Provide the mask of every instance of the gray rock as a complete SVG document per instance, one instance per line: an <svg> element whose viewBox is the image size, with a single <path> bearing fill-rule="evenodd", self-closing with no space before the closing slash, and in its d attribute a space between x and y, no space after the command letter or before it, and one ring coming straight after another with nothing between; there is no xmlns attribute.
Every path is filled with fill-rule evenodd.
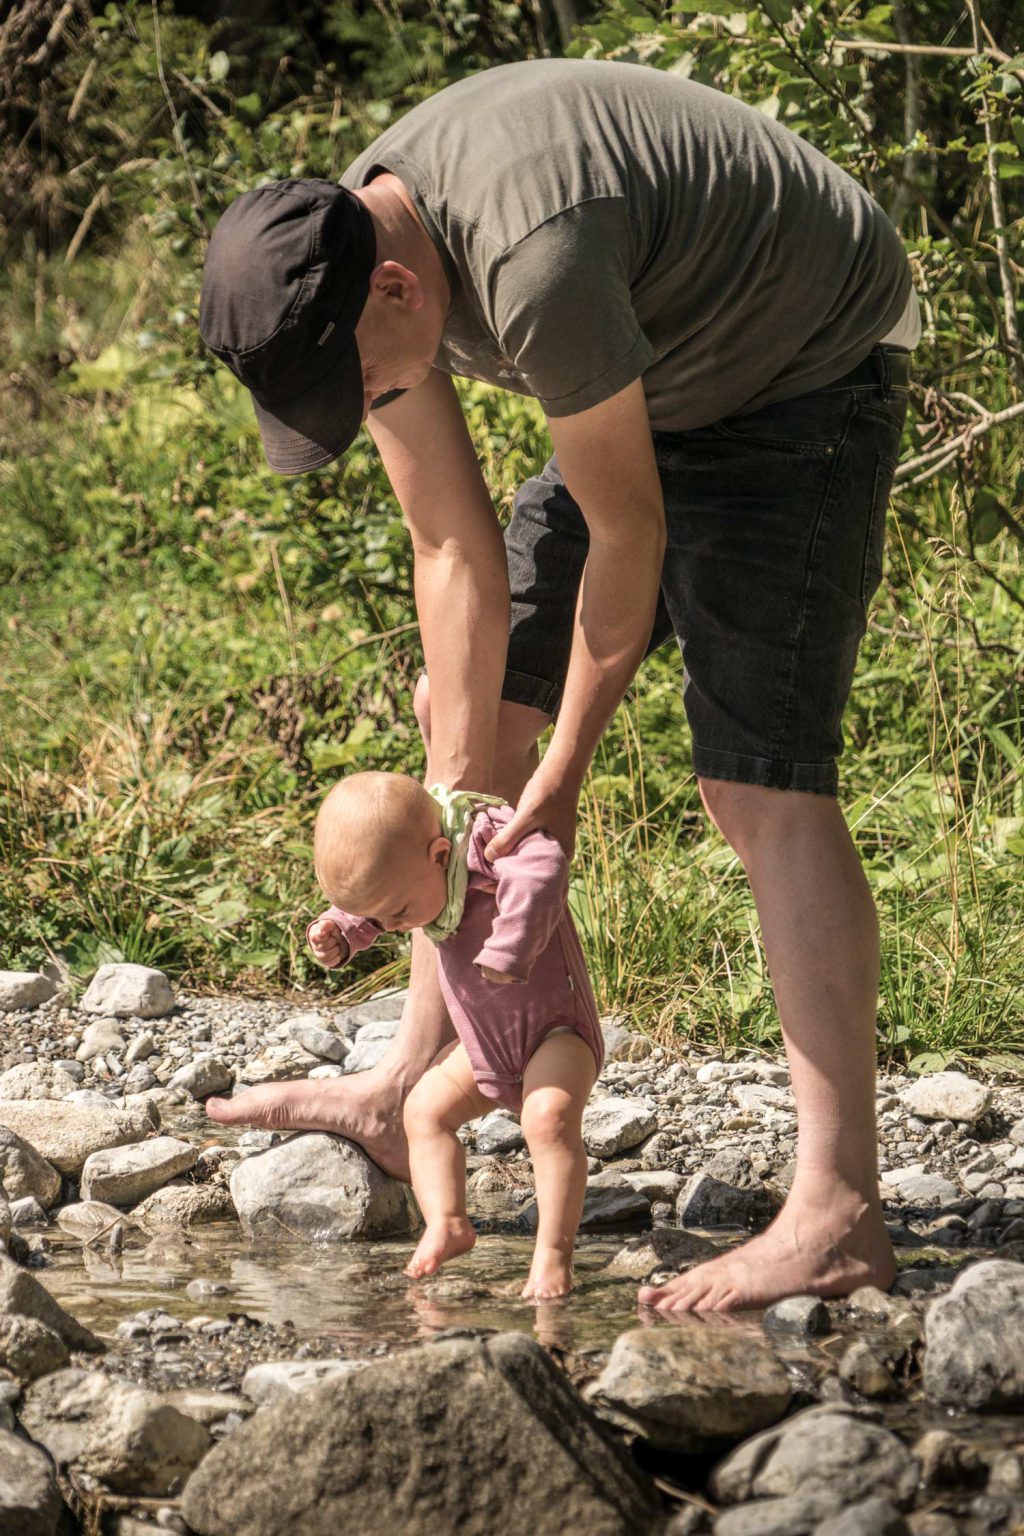
<svg viewBox="0 0 1024 1536"><path fill-rule="evenodd" d="M485 1116L476 1123L476 1149L481 1156L489 1156L506 1154L520 1149L526 1144L518 1121L509 1111L497 1110Z"/></svg>
<svg viewBox="0 0 1024 1536"><path fill-rule="evenodd" d="M125 1055L125 1061L128 1066L143 1062L152 1056L157 1050L155 1038L150 1031L144 1030L133 1037L128 1045Z"/></svg>
<svg viewBox="0 0 1024 1536"><path fill-rule="evenodd" d="M57 1333L69 1348L90 1351L99 1351L104 1347L98 1339L65 1310L31 1274L6 1255L0 1253L0 1316L13 1315L36 1320Z"/></svg>
<svg viewBox="0 0 1024 1536"><path fill-rule="evenodd" d="M40 1449L4 1428L0 1428L0 1530L7 1536L57 1536L64 1506L57 1488L54 1468L48 1456Z"/></svg>
<svg viewBox="0 0 1024 1536"><path fill-rule="evenodd" d="M27 1431L58 1463L101 1480L115 1492L155 1496L170 1494L196 1465L212 1443L205 1427L166 1403L159 1394L141 1388L124 1378L72 1369L45 1376L26 1390L20 1416Z"/></svg>
<svg viewBox="0 0 1024 1536"><path fill-rule="evenodd" d="M392 1047L392 1038L376 1038L367 1040L358 1039L346 1057L343 1065L346 1073L368 1070L378 1064Z"/></svg>
<svg viewBox="0 0 1024 1536"><path fill-rule="evenodd" d="M620 1227L624 1228L649 1223L651 1212L650 1203L619 1176L603 1174L588 1178L580 1227L580 1231L592 1231ZM530 1200L521 1210L519 1219L529 1231L537 1231L538 1209L536 1200Z"/></svg>
<svg viewBox="0 0 1024 1536"><path fill-rule="evenodd" d="M23 1382L33 1381L39 1377L65 1367L70 1363L67 1345L58 1333L37 1319L14 1314L2 1314L0 1318L0 1366Z"/></svg>
<svg viewBox="0 0 1024 1536"><path fill-rule="evenodd" d="M949 1515L936 1511L913 1513L908 1517L907 1524L911 1536L961 1536L962 1529Z"/></svg>
<svg viewBox="0 0 1024 1536"><path fill-rule="evenodd" d="M197 1160L197 1149L190 1143L168 1136L158 1136L133 1145L108 1149L91 1154L84 1165L80 1185L83 1201L98 1201L125 1208L135 1205L179 1175L191 1169Z"/></svg>
<svg viewBox="0 0 1024 1536"><path fill-rule="evenodd" d="M591 1397L613 1409L614 1417L663 1450L695 1452L717 1437L741 1437L775 1423L790 1406L791 1391L786 1371L767 1346L746 1335L698 1323L691 1327L634 1329L618 1336L604 1370L593 1385Z"/></svg>
<svg viewBox="0 0 1024 1536"><path fill-rule="evenodd" d="M124 1038L114 1019L100 1019L86 1026L82 1040L76 1051L76 1059L81 1062L96 1061L109 1052L122 1053L125 1047Z"/></svg>
<svg viewBox="0 0 1024 1536"><path fill-rule="evenodd" d="M825 1492L756 1501L722 1513L716 1518L713 1528L714 1536L813 1536L821 1520L836 1510L839 1501Z"/></svg>
<svg viewBox="0 0 1024 1536"><path fill-rule="evenodd" d="M253 1403L264 1404L306 1392L328 1380L340 1380L370 1365L370 1360L286 1360L263 1363L253 1366L246 1372L241 1384L241 1390Z"/></svg>
<svg viewBox="0 0 1024 1536"><path fill-rule="evenodd" d="M361 1024L355 1032L355 1043L360 1044L365 1044L372 1041L393 1040L397 1034L400 1026L400 1017L396 1016L385 1019L372 1019Z"/></svg>
<svg viewBox="0 0 1024 1536"><path fill-rule="evenodd" d="M229 1190L220 1184L203 1184L171 1183L151 1194L131 1211L131 1220L148 1232L156 1232L188 1230L196 1226L235 1220L237 1213Z"/></svg>
<svg viewBox="0 0 1024 1536"><path fill-rule="evenodd" d="M309 1069L318 1064L317 1058L311 1055L293 1040L267 1046L256 1055L243 1062L236 1074L238 1085L243 1086L257 1086L268 1082L287 1081L305 1076Z"/></svg>
<svg viewBox="0 0 1024 1536"><path fill-rule="evenodd" d="M641 1281L659 1271L678 1272L693 1265L715 1257L718 1251L710 1241L695 1234L673 1228L656 1228L648 1232L634 1237L610 1260L604 1270L605 1274Z"/></svg>
<svg viewBox="0 0 1024 1536"><path fill-rule="evenodd" d="M607 1061L634 1061L649 1057L654 1047L649 1038L625 1027L619 1018L611 1016L600 1019Z"/></svg>
<svg viewBox="0 0 1024 1536"><path fill-rule="evenodd" d="M159 1117L155 1109L116 1110L107 1104L84 1105L64 1099L59 1101L27 1100L0 1102L0 1125L29 1141L39 1155L68 1177L78 1177L88 1157L94 1152L142 1140L154 1128L154 1115L158 1126Z"/></svg>
<svg viewBox="0 0 1024 1536"><path fill-rule="evenodd" d="M912 1114L923 1120L950 1120L974 1124L985 1114L991 1102L991 1090L981 1083L960 1072L941 1072L922 1077L900 1095L903 1104Z"/></svg>
<svg viewBox="0 0 1024 1536"><path fill-rule="evenodd" d="M227 1092L233 1085L233 1075L225 1063L211 1053L199 1056L173 1073L167 1086L172 1089L183 1089L197 1100L203 1100L211 1096Z"/></svg>
<svg viewBox="0 0 1024 1536"><path fill-rule="evenodd" d="M99 966L79 1006L86 1012L117 1017L160 1018L171 1012L174 1006L173 991L166 975L162 971L131 963L118 963Z"/></svg>
<svg viewBox="0 0 1024 1536"><path fill-rule="evenodd" d="M960 1199L960 1192L955 1185L941 1176L922 1172L915 1168L886 1170L880 1175L883 1195L892 1191L908 1204L922 1207L938 1205L947 1206Z"/></svg>
<svg viewBox="0 0 1024 1536"><path fill-rule="evenodd" d="M52 1062L38 1061L16 1065L0 1075L0 1100L41 1099L60 1099L78 1087L77 1081L61 1067Z"/></svg>
<svg viewBox="0 0 1024 1536"><path fill-rule="evenodd" d="M794 1113L794 1101L791 1093L788 1089L773 1084L756 1082L735 1085L731 1091L734 1102L741 1111L760 1115L765 1110L783 1111L789 1113Z"/></svg>
<svg viewBox="0 0 1024 1536"><path fill-rule="evenodd" d="M468 1536L565 1536L565 1532L587 1532L589 1536L650 1536L660 1522L654 1491L626 1454L604 1431L544 1350L522 1334L504 1334L480 1340L448 1340L416 1349L262 1409L211 1451L185 1488L181 1511L197 1536L337 1536L338 1531L398 1531L404 1536L431 1536L456 1529Z"/></svg>
<svg viewBox="0 0 1024 1536"><path fill-rule="evenodd" d="M840 1359L838 1370L839 1378L867 1399L884 1400L895 1398L899 1393L899 1385L891 1369L887 1349L869 1340L857 1339L850 1344Z"/></svg>
<svg viewBox="0 0 1024 1536"><path fill-rule="evenodd" d="M1024 1264L1002 1260L992 1260L971 1265L957 1279L949 1293L933 1302L925 1315L926 1346L923 1376L925 1391L930 1400L952 1407L992 1411L1015 1411L1024 1407Z"/></svg>
<svg viewBox="0 0 1024 1536"><path fill-rule="evenodd" d="M737 1187L705 1171L693 1174L679 1195L676 1205L676 1216L680 1225L686 1227L753 1227L768 1221L779 1203L764 1185L753 1188Z"/></svg>
<svg viewBox="0 0 1024 1536"><path fill-rule="evenodd" d="M250 1237L295 1237L305 1241L326 1243L351 1238L365 1238L409 1233L417 1222L409 1188L384 1174L354 1143L332 1135L300 1133L263 1153L254 1154L238 1164L230 1175L231 1195L245 1234Z"/></svg>
<svg viewBox="0 0 1024 1536"><path fill-rule="evenodd" d="M611 1096L591 1101L584 1111L582 1125L583 1139L587 1154L605 1159L637 1145L657 1129L657 1117L654 1111L637 1100Z"/></svg>
<svg viewBox="0 0 1024 1536"><path fill-rule="evenodd" d="M769 1307L764 1314L762 1325L767 1333L793 1334L807 1337L827 1334L831 1329L831 1320L828 1308L821 1298L810 1295L799 1295L783 1299Z"/></svg>
<svg viewBox="0 0 1024 1536"><path fill-rule="evenodd" d="M10 1203L10 1213L13 1226L18 1229L26 1229L46 1227L49 1219L45 1208L35 1196L24 1196Z"/></svg>
<svg viewBox="0 0 1024 1536"><path fill-rule="evenodd" d="M294 1016L286 1021L283 1026L288 1036L310 1054L325 1062L339 1064L344 1061L351 1048L347 1039L327 1028L321 1015L313 1013Z"/></svg>
<svg viewBox="0 0 1024 1536"><path fill-rule="evenodd" d="M48 1210L60 1196L61 1176L27 1141L0 1123L0 1182L13 1200L34 1197Z"/></svg>
<svg viewBox="0 0 1024 1536"><path fill-rule="evenodd" d="M41 973L31 972L0 971L0 1012L15 1011L33 1009L54 997L56 990L54 983Z"/></svg>
<svg viewBox="0 0 1024 1536"><path fill-rule="evenodd" d="M628 1185L653 1203L659 1201L674 1205L686 1181L680 1174L667 1170L643 1170L624 1172L623 1177Z"/></svg>
<svg viewBox="0 0 1024 1536"><path fill-rule="evenodd" d="M66 1205L59 1210L56 1219L60 1228L84 1242L94 1239L123 1219L123 1213L112 1205L97 1201L84 1201Z"/></svg>
<svg viewBox="0 0 1024 1536"><path fill-rule="evenodd" d="M355 1034L357 1030L369 1023L385 1021L397 1024L400 1020L408 992L407 988L385 990L364 1002L347 1009L340 1015L339 1020L343 1032L347 1034Z"/></svg>
<svg viewBox="0 0 1024 1536"><path fill-rule="evenodd" d="M885 1497L873 1497L851 1506L822 1522L815 1530L814 1536L910 1536L909 1528L900 1511Z"/></svg>
<svg viewBox="0 0 1024 1536"><path fill-rule="evenodd" d="M911 1499L917 1479L917 1463L899 1439L884 1428L837 1406L825 1405L808 1409L744 1442L713 1470L710 1482L713 1497L730 1504L755 1499L826 1494L843 1505L877 1494L889 1494L899 1506Z"/></svg>

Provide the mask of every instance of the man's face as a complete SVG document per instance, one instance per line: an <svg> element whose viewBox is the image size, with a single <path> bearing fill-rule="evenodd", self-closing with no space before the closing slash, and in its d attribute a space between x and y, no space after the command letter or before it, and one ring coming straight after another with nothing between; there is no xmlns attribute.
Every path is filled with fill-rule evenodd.
<svg viewBox="0 0 1024 1536"><path fill-rule="evenodd" d="M373 400L395 389L410 389L423 382L428 376L441 341L443 320L425 300L423 290L416 275L393 261L379 266L371 276L370 291L355 331L362 372L364 396L363 421L368 413Z"/></svg>

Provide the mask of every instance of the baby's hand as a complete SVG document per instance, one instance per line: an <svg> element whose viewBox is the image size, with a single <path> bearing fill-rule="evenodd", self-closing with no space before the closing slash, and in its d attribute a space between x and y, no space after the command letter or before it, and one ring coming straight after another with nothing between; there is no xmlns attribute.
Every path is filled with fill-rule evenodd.
<svg viewBox="0 0 1024 1536"><path fill-rule="evenodd" d="M342 964L347 957L348 946L338 926L330 919L324 918L311 925L308 934L309 942L315 957L324 968L333 968Z"/></svg>
<svg viewBox="0 0 1024 1536"><path fill-rule="evenodd" d="M482 965L479 968L482 974L485 978L493 983L502 985L515 983L517 978L510 974L497 971Z"/></svg>

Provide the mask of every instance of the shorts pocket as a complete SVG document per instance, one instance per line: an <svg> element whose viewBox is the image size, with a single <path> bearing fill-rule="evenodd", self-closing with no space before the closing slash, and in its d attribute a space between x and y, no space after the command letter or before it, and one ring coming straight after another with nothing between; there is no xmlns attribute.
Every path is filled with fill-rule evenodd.
<svg viewBox="0 0 1024 1536"><path fill-rule="evenodd" d="M866 612L882 581L884 566L885 526L895 468L894 463L880 455L876 460L870 512L861 573L860 592L861 605Z"/></svg>
<svg viewBox="0 0 1024 1536"><path fill-rule="evenodd" d="M838 391L831 393L815 393L775 403L751 412L730 416L714 424L711 429L719 439L737 445L747 445L783 453L827 458L833 454L844 439L853 401L850 392Z"/></svg>

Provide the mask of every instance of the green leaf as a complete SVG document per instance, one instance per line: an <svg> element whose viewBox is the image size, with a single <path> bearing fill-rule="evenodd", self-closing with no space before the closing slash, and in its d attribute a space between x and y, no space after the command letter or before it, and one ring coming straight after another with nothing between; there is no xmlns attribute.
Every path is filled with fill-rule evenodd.
<svg viewBox="0 0 1024 1536"><path fill-rule="evenodd" d="M220 82L226 79L230 68L230 62L228 54L222 50L218 50L208 59L208 71L210 79L215 82Z"/></svg>
<svg viewBox="0 0 1024 1536"><path fill-rule="evenodd" d="M985 484L975 491L971 509L970 523L972 538L976 545L988 543L1001 533L1005 525L1002 513L1002 502L994 487Z"/></svg>
<svg viewBox="0 0 1024 1536"><path fill-rule="evenodd" d="M761 0L761 8L775 24L781 26L785 25L791 20L793 7L789 0Z"/></svg>
<svg viewBox="0 0 1024 1536"><path fill-rule="evenodd" d="M940 1051L926 1051L913 1057L907 1064L907 1071L916 1075L921 1075L945 1070L949 1062L955 1058L955 1053L948 1053Z"/></svg>

